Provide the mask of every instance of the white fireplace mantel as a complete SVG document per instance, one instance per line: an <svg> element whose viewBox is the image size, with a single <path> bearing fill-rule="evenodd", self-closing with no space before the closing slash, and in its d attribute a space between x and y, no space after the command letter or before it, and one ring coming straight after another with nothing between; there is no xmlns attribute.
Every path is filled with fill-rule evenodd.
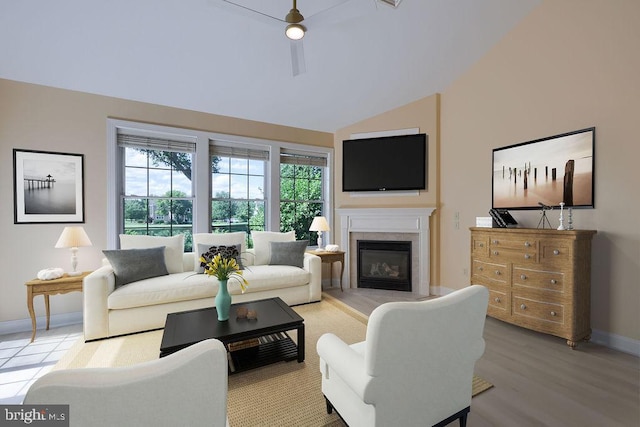
<svg viewBox="0 0 640 427"><path fill-rule="evenodd" d="M348 209L337 209L336 212L340 219L341 248L345 251L345 272L346 286L350 288L350 273L351 257L358 254L350 254L350 234L355 232L388 233L418 233L418 256L420 261L418 265L418 284L417 291L422 295L429 295L430 275L430 235L429 218L436 208L350 208Z"/></svg>

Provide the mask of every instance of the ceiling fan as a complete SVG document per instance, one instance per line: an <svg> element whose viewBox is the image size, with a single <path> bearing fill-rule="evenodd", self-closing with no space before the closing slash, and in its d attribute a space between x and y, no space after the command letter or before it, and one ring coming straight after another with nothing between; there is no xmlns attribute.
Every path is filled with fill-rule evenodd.
<svg viewBox="0 0 640 427"><path fill-rule="evenodd" d="M290 41L292 73L294 77L306 72L306 66L304 54L303 38L308 30L356 18L366 13L370 10L367 6L375 5L378 0L353 0L333 1L328 7L317 12L306 18L302 14L298 9L296 0L292 0L292 7L284 18L280 18L276 11L263 9L252 5L246 0L208 0L218 6L245 15L269 24L278 25L284 29L286 36Z"/></svg>

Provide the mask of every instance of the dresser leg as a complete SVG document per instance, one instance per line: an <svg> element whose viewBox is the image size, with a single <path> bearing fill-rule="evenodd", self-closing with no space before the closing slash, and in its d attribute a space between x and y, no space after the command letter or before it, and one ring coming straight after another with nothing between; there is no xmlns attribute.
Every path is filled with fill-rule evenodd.
<svg viewBox="0 0 640 427"><path fill-rule="evenodd" d="M572 350L576 350L575 349L577 345L577 342L571 340L567 340L567 344Z"/></svg>

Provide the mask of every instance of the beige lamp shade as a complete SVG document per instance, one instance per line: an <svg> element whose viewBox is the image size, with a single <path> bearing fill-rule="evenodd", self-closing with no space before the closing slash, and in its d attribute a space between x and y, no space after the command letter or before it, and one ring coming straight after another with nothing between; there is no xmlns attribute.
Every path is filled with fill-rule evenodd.
<svg viewBox="0 0 640 427"><path fill-rule="evenodd" d="M318 237L317 241L319 251L324 249L322 237L322 231L329 231L330 229L329 225L325 217L322 216L314 217L314 218L309 229L310 231L314 231L318 232Z"/></svg>
<svg viewBox="0 0 640 427"><path fill-rule="evenodd" d="M54 248L70 248L71 254L72 271L67 273L71 276L76 276L82 273L77 271L77 266L78 262L77 255L78 247L87 246L91 246L92 244L87 234L82 226L68 226L70 227L65 227L58 240Z"/></svg>
<svg viewBox="0 0 640 427"><path fill-rule="evenodd" d="M87 246L93 246L83 227L81 226L68 226L70 227L65 227L56 244L54 248L67 248Z"/></svg>
<svg viewBox="0 0 640 427"><path fill-rule="evenodd" d="M321 216L317 216L319 217L314 217L314 218L309 229L311 231L330 231L330 228L328 223L325 217Z"/></svg>

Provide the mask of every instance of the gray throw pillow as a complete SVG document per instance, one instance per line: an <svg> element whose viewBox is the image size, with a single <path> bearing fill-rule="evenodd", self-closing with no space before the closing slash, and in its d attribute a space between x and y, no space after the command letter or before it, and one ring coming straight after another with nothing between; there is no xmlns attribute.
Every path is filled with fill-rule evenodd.
<svg viewBox="0 0 640 427"><path fill-rule="evenodd" d="M223 257L235 257L237 263L240 269L244 269L241 260L241 244L231 245L224 245L212 246L208 244L198 244L197 253L198 261L202 255L209 262L217 253L223 253ZM196 269L196 273L203 274L204 272L204 264L200 261Z"/></svg>
<svg viewBox="0 0 640 427"><path fill-rule="evenodd" d="M113 267L115 276L115 286L116 288L136 281L169 274L166 267L164 253L166 247L162 247L141 249L103 250L105 256Z"/></svg>
<svg viewBox="0 0 640 427"><path fill-rule="evenodd" d="M270 249L271 255L269 265L289 265L303 268L304 254L308 245L308 241L304 240L298 240L300 241L280 242L270 242Z"/></svg>

